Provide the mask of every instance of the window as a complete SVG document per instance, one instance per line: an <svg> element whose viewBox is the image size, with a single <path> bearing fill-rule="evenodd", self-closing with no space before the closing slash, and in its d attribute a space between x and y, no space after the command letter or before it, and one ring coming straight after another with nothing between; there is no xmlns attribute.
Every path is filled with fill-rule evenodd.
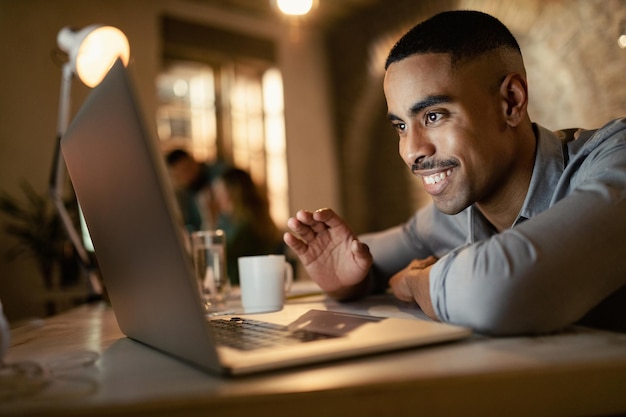
<svg viewBox="0 0 626 417"><path fill-rule="evenodd" d="M157 129L159 137L167 150L175 148L184 148L190 151L199 161L213 161L218 159L216 144L217 140L216 118L215 83L214 73L210 66L191 62L174 64L164 72L160 74L157 80L157 87L160 104L157 113Z"/></svg>
<svg viewBox="0 0 626 417"><path fill-rule="evenodd" d="M160 103L157 112L157 129L165 152L178 147L188 149L198 160L211 162L220 160L249 171L256 184L267 190L271 214L277 224L285 224L288 217L288 191L282 79L280 72L274 65L273 44L260 40L176 20L164 18L164 38L165 44L164 69L156 81Z"/></svg>

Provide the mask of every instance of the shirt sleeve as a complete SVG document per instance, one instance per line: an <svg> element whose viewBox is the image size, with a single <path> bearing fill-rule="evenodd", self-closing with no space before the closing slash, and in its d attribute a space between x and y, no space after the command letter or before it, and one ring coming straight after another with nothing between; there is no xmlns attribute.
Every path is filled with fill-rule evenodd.
<svg viewBox="0 0 626 417"><path fill-rule="evenodd" d="M480 332L492 334L516 334L554 331L577 321L606 298L626 285L626 135L623 129L620 135L616 135L579 161L572 160L568 168L576 173L567 175L567 192L549 209L509 230L474 244L455 249L434 265L430 275L430 293L436 313L443 321L469 326ZM626 306L621 306L621 315L626 314Z"/></svg>
<svg viewBox="0 0 626 417"><path fill-rule="evenodd" d="M442 213L431 203L418 210L406 223L381 232L366 234L359 237L360 240L368 245L373 256L374 263L369 277L375 282L375 288L378 292L385 289L391 276L407 266L413 259L423 259L432 255L439 258L466 241L466 225L468 217L467 212L454 216L449 216ZM441 230L446 230L446 233L437 233Z"/></svg>

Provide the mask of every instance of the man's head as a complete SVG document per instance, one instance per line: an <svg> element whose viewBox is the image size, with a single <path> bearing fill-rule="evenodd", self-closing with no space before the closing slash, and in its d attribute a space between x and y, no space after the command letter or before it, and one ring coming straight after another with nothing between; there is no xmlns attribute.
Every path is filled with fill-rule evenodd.
<svg viewBox="0 0 626 417"><path fill-rule="evenodd" d="M390 52L385 64L385 70L393 63L415 54L440 53L450 55L452 65L454 66L466 60L471 60L485 53L502 48L510 49L521 55L521 50L516 40L509 30L497 19L487 14L476 11L451 11L438 14L412 28L397 42Z"/></svg>
<svg viewBox="0 0 626 417"><path fill-rule="evenodd" d="M191 188L198 179L200 168L198 164L189 153L181 149L176 149L167 154L166 161L173 182L176 187L185 188Z"/></svg>
<svg viewBox="0 0 626 417"><path fill-rule="evenodd" d="M485 209L491 204L501 204L511 191L525 195L526 190L519 189L530 177L534 148L531 125L527 113L527 86L523 61L518 44L507 28L496 19L483 13L471 11L455 11L442 13L416 26L404 35L392 49L387 60L384 88L388 106L388 117L399 135L399 152L415 175L422 178L426 189L440 210L449 214L455 214L474 203L482 204Z"/></svg>

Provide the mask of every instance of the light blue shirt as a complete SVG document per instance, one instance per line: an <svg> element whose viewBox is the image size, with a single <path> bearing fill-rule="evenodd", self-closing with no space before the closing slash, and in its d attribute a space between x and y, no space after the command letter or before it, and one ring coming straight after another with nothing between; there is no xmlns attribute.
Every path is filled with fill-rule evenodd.
<svg viewBox="0 0 626 417"><path fill-rule="evenodd" d="M380 233L362 236L362 240L370 246L374 259L373 271L380 285L415 259L422 259L434 254L439 260L430 271L430 294L436 314L443 321L472 327L479 332L498 334L532 333L553 331L580 320L595 307L600 310L604 303L613 302L609 309L611 317L597 319L591 323L603 325L602 320L620 322L626 329L626 296L616 300L607 299L610 295L620 293L626 295L626 119L618 119L595 131L581 131L574 141L563 132L552 132L534 124L538 141L533 172L527 196L513 227L501 233L497 232L473 205L453 217L439 212L432 203L420 210L405 224Z"/></svg>

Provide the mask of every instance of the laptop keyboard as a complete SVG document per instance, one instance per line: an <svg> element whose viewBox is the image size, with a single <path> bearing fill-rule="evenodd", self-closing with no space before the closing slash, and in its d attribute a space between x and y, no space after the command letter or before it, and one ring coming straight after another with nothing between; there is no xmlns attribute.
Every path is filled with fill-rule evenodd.
<svg viewBox="0 0 626 417"><path fill-rule="evenodd" d="M241 350L251 350L309 342L337 337L332 335L324 334L301 329L297 330L291 330L284 326L256 320L235 317L228 319L219 319L209 320L213 334L218 344Z"/></svg>

